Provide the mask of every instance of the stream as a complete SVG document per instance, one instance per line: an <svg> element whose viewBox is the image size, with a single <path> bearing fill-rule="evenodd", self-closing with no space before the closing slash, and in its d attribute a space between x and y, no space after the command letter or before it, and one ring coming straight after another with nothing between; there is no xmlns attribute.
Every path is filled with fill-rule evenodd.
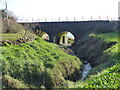
<svg viewBox="0 0 120 90"><path fill-rule="evenodd" d="M83 80L88 74L92 68L90 64L91 63L86 63L85 65L84 63L84 68L82 74L82 78L79 80Z"/></svg>
<svg viewBox="0 0 120 90"><path fill-rule="evenodd" d="M82 78L79 80L82 80L87 77L87 76L92 68L92 66L90 65L91 64L86 61L82 62L84 63L84 67L82 73ZM72 55L76 56L74 51L73 50L69 48L70 49L65 50L67 49L62 49L63 51L71 55ZM80 70L80 72L81 72L81 71Z"/></svg>

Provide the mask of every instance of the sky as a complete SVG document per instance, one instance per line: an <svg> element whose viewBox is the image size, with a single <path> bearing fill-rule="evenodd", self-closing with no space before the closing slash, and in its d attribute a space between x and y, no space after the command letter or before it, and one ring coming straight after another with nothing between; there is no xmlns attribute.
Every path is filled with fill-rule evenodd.
<svg viewBox="0 0 120 90"><path fill-rule="evenodd" d="M42 19L50 21L49 20L81 20L83 17L84 21L86 19L99 19L99 16L102 19L107 19L107 16L110 19L117 19L118 15L118 3L120 0L6 0L8 4L8 10L12 11L19 19L26 19L37 20L41 20L42 22ZM3 4L5 0L0 0L0 9L4 9L5 7L5 5Z"/></svg>

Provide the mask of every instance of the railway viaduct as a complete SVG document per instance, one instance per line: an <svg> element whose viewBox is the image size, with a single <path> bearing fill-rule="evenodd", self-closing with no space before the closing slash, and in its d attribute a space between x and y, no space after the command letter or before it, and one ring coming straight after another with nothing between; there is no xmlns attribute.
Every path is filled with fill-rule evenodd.
<svg viewBox="0 0 120 90"><path fill-rule="evenodd" d="M59 37L59 34L63 32L69 32L73 34L75 38L75 42L76 41L85 34L91 32L103 32L101 33L109 32L113 31L116 27L116 24L114 22L116 21L66 21L62 22L27 22L19 23L25 26L31 28L29 29L36 30L34 29L40 30L46 32L49 36L51 42L58 43L61 37Z"/></svg>

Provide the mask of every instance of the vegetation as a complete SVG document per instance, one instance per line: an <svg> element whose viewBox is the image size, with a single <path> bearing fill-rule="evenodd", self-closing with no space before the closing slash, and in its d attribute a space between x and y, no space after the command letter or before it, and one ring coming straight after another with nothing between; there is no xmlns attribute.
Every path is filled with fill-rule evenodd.
<svg viewBox="0 0 120 90"><path fill-rule="evenodd" d="M94 88L118 88L119 86L119 68L120 64L115 64L117 65L113 65L113 66L109 68L108 66L108 68L103 70L95 75L90 75L86 81L88 83L83 87L89 88L87 87Z"/></svg>
<svg viewBox="0 0 120 90"><path fill-rule="evenodd" d="M2 36L2 40L4 41L5 40L15 41L19 39L19 38L26 37L32 37L33 39L36 38L36 35L31 31L21 25L16 22L16 18L13 14L13 13L9 11L8 16L8 20L6 19L6 15L7 15L5 11L4 10L0 11L1 16L0 17L4 18L2 20L2 24L1 23L0 25L3 25L0 27L2 27L2 31L1 29L0 33L1 31L0 36Z"/></svg>
<svg viewBox="0 0 120 90"><path fill-rule="evenodd" d="M8 81L12 80L13 84L12 87L40 87L40 88L44 86L47 87L61 87L61 86L65 88L118 88L119 86L119 77L118 79L119 73L119 66L120 66L119 62L120 58L118 54L119 54L118 47L118 43L115 44L108 48L104 49L103 53L107 53L105 54L101 54L101 59L106 58L106 54L109 58L105 61L96 66L94 66L88 77L85 80L81 81L77 81L76 83L72 82L72 81L77 80L80 75L76 75L79 74L75 72L76 68L78 71L81 67L81 65L79 59L74 56L71 56L61 51L61 50L58 45L52 44L53 43L48 43L45 41L39 38L38 38L34 41L19 45L9 45L5 47L1 47L2 51L3 50L2 54L3 58L2 59L3 65L2 67L5 80L3 78L4 86L4 87L8 86L11 87L11 86L10 82L5 82L7 78ZM93 37L99 39L103 39L103 42L107 42L105 44L109 43L110 42L118 42L117 37L117 33L110 33L102 34L104 33L100 33L98 34L91 34L88 36ZM16 84L16 82L21 84ZM111 37L113 37L112 39L111 41ZM70 81L68 80L73 80L71 81Z"/></svg>
<svg viewBox="0 0 120 90"><path fill-rule="evenodd" d="M89 36L99 39L103 39L104 42L106 42L106 44L112 42L117 42L117 43L112 45L113 46L108 47L105 49L104 50L103 54L101 54L101 59L103 59L107 57L108 59L101 62L103 63L99 63L99 65L95 66L94 66L89 75L84 81L80 81L76 83L71 87L82 88L116 88L120 87L119 84L120 83L119 80L119 73L120 61L119 63L120 59L120 53L119 55L120 51L118 50L118 37L117 35L119 34L115 33L99 33L95 34L90 34ZM84 37L84 39L83 42L85 39ZM97 52L97 47L96 50ZM111 38L112 36L112 40Z"/></svg>
<svg viewBox="0 0 120 90"><path fill-rule="evenodd" d="M40 37L46 40L49 40L49 35L47 33L40 30L35 30L35 34L39 37Z"/></svg>
<svg viewBox="0 0 120 90"><path fill-rule="evenodd" d="M11 88L22 88L20 87L25 88L28 86L23 82L18 80L11 77L7 75L5 75L1 78L3 78L3 81L4 87ZM6 84L6 82L7 82L7 83Z"/></svg>
<svg viewBox="0 0 120 90"><path fill-rule="evenodd" d="M74 56L69 55L63 52L57 45L50 43L48 43L42 39L38 38L32 42L30 42L18 45L9 45L9 44L6 46L0 47L1 50L2 48L2 54L0 54L2 62L2 70L3 75L7 75L10 77L17 79L21 81L24 81L24 83L28 84L29 87L39 87L42 85L46 87L61 86L65 85L67 83L66 81L67 79L74 80L79 76L80 76L80 73L78 73L78 70L81 68L82 64L78 58ZM13 81L14 83L14 80Z"/></svg>
<svg viewBox="0 0 120 90"><path fill-rule="evenodd" d="M2 35L2 39L5 40L15 41L23 37L31 37L35 39L34 41L20 44L21 45L10 45L6 42L6 46L0 47L0 51L2 51L0 54L0 69L2 69L2 78L0 77L3 81L3 88L61 88L59 87L66 88L78 88L76 89L85 88L120 88L119 83L120 83L119 79L120 57L120 51L118 48L118 35L116 27L111 26L109 27L114 27L113 28L107 31L102 27L96 27L95 30L89 32L79 40L76 42L72 49L74 50L76 54L79 58L77 58L72 50L67 48L67 47L60 45L60 46L55 44L49 43L39 37L45 38L49 39L47 35L44 36L45 32L39 31L37 30L35 31L36 35L29 31L25 28L18 24L12 16L9 16L9 19L10 23L8 27L7 24L7 20L3 21L3 25L5 26L1 35ZM81 77L83 66L81 60L83 61L87 60L93 67L93 68L87 77L83 80L78 80L82 78ZM73 39L69 38L68 42L72 44L73 43ZM59 38L66 34L64 31L63 33L61 33ZM107 28L108 28L107 25L103 25ZM92 32L97 32L95 33L90 33ZM6 15L5 12L4 15ZM63 41L62 38L61 41ZM70 56L73 55L75 56Z"/></svg>
<svg viewBox="0 0 120 90"><path fill-rule="evenodd" d="M27 30L26 31L24 30L19 31L21 32L15 33L4 33L0 34L2 37L3 42L5 40L15 41L21 38L26 37L32 37L30 38L35 39L37 36L33 33L32 32Z"/></svg>
<svg viewBox="0 0 120 90"><path fill-rule="evenodd" d="M118 42L119 37L118 39L118 33L96 33L95 36L99 38L104 39L104 41L109 42L116 42L114 41Z"/></svg>
<svg viewBox="0 0 120 90"><path fill-rule="evenodd" d="M120 83L119 78L119 67L120 65L118 64L115 65L109 68L105 69L100 72L96 73L98 74L93 75L89 75L85 80L81 81L79 81L75 83L70 86L67 87L70 88L78 88L76 89L83 88L119 88L120 87L119 84Z"/></svg>
<svg viewBox="0 0 120 90"><path fill-rule="evenodd" d="M74 39L70 37L68 37L68 44L73 44L74 43Z"/></svg>

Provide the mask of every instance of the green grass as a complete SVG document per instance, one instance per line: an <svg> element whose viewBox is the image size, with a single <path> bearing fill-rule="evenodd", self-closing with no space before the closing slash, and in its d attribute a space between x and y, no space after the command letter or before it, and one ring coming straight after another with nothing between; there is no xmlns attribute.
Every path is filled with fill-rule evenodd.
<svg viewBox="0 0 120 90"><path fill-rule="evenodd" d="M117 42L116 44L106 49L102 49L104 53L100 54L100 55L99 59L104 60L98 65L94 67L93 68L88 76L85 80L81 81L77 81L76 83L65 79L68 76L74 74L75 70L79 70L81 68L82 64L80 60L77 57L68 55L62 51L61 50L58 45L50 43L48 43L42 39L38 38L32 42L28 42L23 44L17 45L9 45L2 47L0 47L0 50L2 50L2 56L0 53L0 55L2 62L3 75L7 75L8 77L7 79L13 81L15 86L18 87L43 87L41 86L50 87L55 87L74 88L78 88L76 89L83 88L116 88L120 87L119 84L120 83L119 78L119 74L120 62L119 64L120 56L120 50L118 50L118 34L116 33L99 33L95 34L91 34L89 35L91 39L90 40L85 38L81 41L80 45L84 44L85 42L84 41L88 40L89 44L88 46L92 46L95 42L99 42L95 51L93 49L90 54L95 54L101 50L102 46L102 44L104 44L103 46L107 45L107 43L113 42ZM19 86L16 82L20 83ZM9 85L9 83L6 84Z"/></svg>
<svg viewBox="0 0 120 90"><path fill-rule="evenodd" d="M107 33L105 34L96 34L97 37L102 39L106 42L117 42L116 44L104 51L104 53L105 51L108 55L109 53L110 59L120 60L120 50L118 48L119 43L118 45L118 39L120 40L120 37L118 37L118 33Z"/></svg>
<svg viewBox="0 0 120 90"><path fill-rule="evenodd" d="M7 75L5 75L2 77L3 81L2 84L4 84L4 87L3 88L7 87L12 88L22 88L20 87L24 88L28 88L28 86L22 81L20 81L11 77ZM6 82L7 82L7 83L6 84Z"/></svg>
<svg viewBox="0 0 120 90"><path fill-rule="evenodd" d="M15 34L1 34L2 38L2 40L7 40L14 41L18 40L18 39L23 37L23 35Z"/></svg>
<svg viewBox="0 0 120 90"><path fill-rule="evenodd" d="M7 75L18 80L23 81L30 87L30 86L39 87L42 85L46 87L57 87L65 84L66 82L65 78L69 75L74 74L75 76L74 72L75 72L81 68L82 64L80 60L75 56L72 56L65 53L60 49L58 45L50 43L48 43L44 40L39 38L36 38L33 42L29 42L18 45L9 45L9 44L6 46L0 47L0 50L2 50L2 54L0 54L0 55L2 62L2 71L3 75Z"/></svg>
<svg viewBox="0 0 120 90"><path fill-rule="evenodd" d="M103 62L98 65L94 67L93 68L88 76L85 80L77 82L78 83L73 83L76 84L71 87L80 88L116 88L120 87L119 82L120 84L119 76L120 72L119 74L120 62L119 63L120 59L120 50L118 50L118 33L98 33L96 34L92 34L88 35L91 37L91 36L98 39L102 39L104 42L108 43L113 42L117 42L117 43L110 47L104 50L103 54L101 55L101 59L102 59L106 58L107 55L107 59L106 61L101 61ZM83 41L86 40L85 38Z"/></svg>
<svg viewBox="0 0 120 90"><path fill-rule="evenodd" d="M37 36L30 31L21 30L20 32L16 33L1 33L0 35L2 38L2 40L6 40L15 41L19 39L19 38L28 37L32 37L33 39L37 37Z"/></svg>
<svg viewBox="0 0 120 90"><path fill-rule="evenodd" d="M109 68L103 70L95 75L89 75L89 76L85 81L86 83L81 87L84 88L118 88L119 86L120 81L119 80L119 76L120 72L119 74L119 68L120 64L117 64ZM78 86L78 88L80 87L82 86Z"/></svg>
<svg viewBox="0 0 120 90"><path fill-rule="evenodd" d="M118 33L98 33L95 35L99 38L104 39L104 41L109 42L118 42ZM119 37L119 39L120 39L120 38Z"/></svg>

